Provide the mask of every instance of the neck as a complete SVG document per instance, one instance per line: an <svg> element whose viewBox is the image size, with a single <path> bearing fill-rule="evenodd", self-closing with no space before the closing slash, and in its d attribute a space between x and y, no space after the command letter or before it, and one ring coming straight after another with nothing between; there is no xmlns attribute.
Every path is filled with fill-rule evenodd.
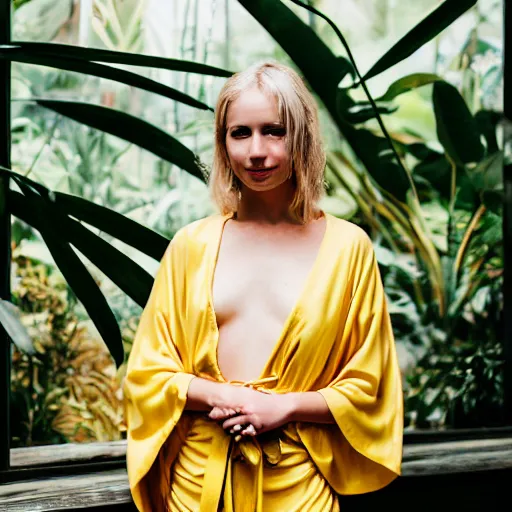
<svg viewBox="0 0 512 512"><path fill-rule="evenodd" d="M290 213L290 207L294 197L295 189L290 180L273 189L263 192L256 192L244 186L241 191L241 198L237 212L237 220L244 221L253 221L262 223L275 224L283 222L296 223Z"/></svg>

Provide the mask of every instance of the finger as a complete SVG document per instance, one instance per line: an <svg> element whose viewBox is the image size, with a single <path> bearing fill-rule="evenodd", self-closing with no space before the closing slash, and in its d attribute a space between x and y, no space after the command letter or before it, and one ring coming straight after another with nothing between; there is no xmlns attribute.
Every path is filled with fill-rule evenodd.
<svg viewBox="0 0 512 512"><path fill-rule="evenodd" d="M236 413L235 409L227 408L221 408L216 406L210 411L209 416L211 419L216 420L221 420L235 415Z"/></svg>
<svg viewBox="0 0 512 512"><path fill-rule="evenodd" d="M214 407L209 413L208 415L211 419L216 420L222 417L222 412L219 407Z"/></svg>
<svg viewBox="0 0 512 512"><path fill-rule="evenodd" d="M249 416L245 415L237 415L224 421L222 426L225 430L229 429L235 425L237 424L241 425L251 423Z"/></svg>

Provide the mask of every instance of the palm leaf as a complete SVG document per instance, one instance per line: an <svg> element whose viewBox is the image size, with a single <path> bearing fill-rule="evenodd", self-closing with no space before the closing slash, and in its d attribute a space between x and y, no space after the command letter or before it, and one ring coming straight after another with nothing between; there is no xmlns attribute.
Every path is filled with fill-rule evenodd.
<svg viewBox="0 0 512 512"><path fill-rule="evenodd" d="M227 77L232 76L233 72L204 64L188 61L154 56L133 54L133 53L90 48L54 43L14 41L9 45L0 46L0 48L13 47L26 51L28 55L65 57L87 61L122 64L134 66L149 67L198 74L215 76L220 77Z"/></svg>
<svg viewBox="0 0 512 512"><path fill-rule="evenodd" d="M213 111L213 109L204 103L195 99L184 93L155 81L132 72L85 60L50 54L51 55L39 54L33 55L26 51L15 47L5 47L0 47L0 59L58 68L63 70L76 72L108 79L124 84L146 90L199 109Z"/></svg>
<svg viewBox="0 0 512 512"><path fill-rule="evenodd" d="M0 166L0 173L6 173L17 180L21 180L38 192L44 198L52 202L61 214L69 215L90 225L95 227L160 262L170 240L146 227L106 207L98 205L82 198L61 192L55 192L36 182L11 170ZM10 190L10 194L15 192Z"/></svg>
<svg viewBox="0 0 512 512"><path fill-rule="evenodd" d="M126 113L114 109L80 102L59 100L36 99L37 103L58 113L79 122L121 138L151 152L157 156L174 164L201 180L205 181L205 170L193 152L176 139L150 123Z"/></svg>
<svg viewBox="0 0 512 512"><path fill-rule="evenodd" d="M426 17L403 37L370 68L363 78L367 80L383 72L411 55L429 41L433 39L465 12L476 4L478 0L446 0L436 8Z"/></svg>
<svg viewBox="0 0 512 512"><path fill-rule="evenodd" d="M55 203L70 215L93 226L123 242L158 261L160 261L169 243L168 239L146 227L106 207L91 202L79 197L59 192L55 192Z"/></svg>
<svg viewBox="0 0 512 512"><path fill-rule="evenodd" d="M138 304L143 308L146 304L153 282L153 277L123 253L95 234L75 220L59 213L56 208L51 214L57 220L58 232L61 239L72 244L123 291ZM9 197L12 214L29 224L42 233L41 217L34 215L38 207L46 216L54 207L48 205L37 196L25 196L12 190ZM39 205L34 208L33 201L39 201Z"/></svg>
<svg viewBox="0 0 512 512"><path fill-rule="evenodd" d="M22 180L13 177L24 193L30 200L32 212L38 219L40 233L54 258L55 262L71 288L83 305L109 349L117 365L123 364L124 354L120 330L114 315L107 302L94 280L68 242L64 241L60 232L55 232L60 229L59 219L55 212L41 196Z"/></svg>

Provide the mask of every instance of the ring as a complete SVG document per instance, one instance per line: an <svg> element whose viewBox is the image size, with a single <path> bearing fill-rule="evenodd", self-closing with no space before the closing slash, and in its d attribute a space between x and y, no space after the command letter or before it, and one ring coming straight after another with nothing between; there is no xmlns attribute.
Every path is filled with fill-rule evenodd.
<svg viewBox="0 0 512 512"><path fill-rule="evenodd" d="M246 431L251 434L256 434L256 430L254 426L251 424L247 427Z"/></svg>

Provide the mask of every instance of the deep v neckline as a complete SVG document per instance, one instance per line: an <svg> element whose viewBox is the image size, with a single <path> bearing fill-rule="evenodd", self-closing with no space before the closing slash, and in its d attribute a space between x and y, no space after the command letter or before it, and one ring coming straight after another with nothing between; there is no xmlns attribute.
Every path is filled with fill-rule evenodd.
<svg viewBox="0 0 512 512"><path fill-rule="evenodd" d="M297 314L304 299L308 295L308 291L316 281L315 277L321 267L320 263L323 259L326 250L331 229L331 215L325 212L322 212L325 219L324 233L316 254L315 259L307 274L301 290L292 308L287 317L275 342L271 352L264 365L256 381L264 378L272 361L273 361L283 342L291 324ZM208 272L208 306L211 317L214 334L214 338L212 346L215 369L220 379L224 382L229 382L224 376L220 368L218 354L219 342L220 334L213 302L213 289L215 274L224 232L225 226L228 220L232 219L234 215L232 213L219 216L219 224L214 231L215 232L213 240Z"/></svg>

